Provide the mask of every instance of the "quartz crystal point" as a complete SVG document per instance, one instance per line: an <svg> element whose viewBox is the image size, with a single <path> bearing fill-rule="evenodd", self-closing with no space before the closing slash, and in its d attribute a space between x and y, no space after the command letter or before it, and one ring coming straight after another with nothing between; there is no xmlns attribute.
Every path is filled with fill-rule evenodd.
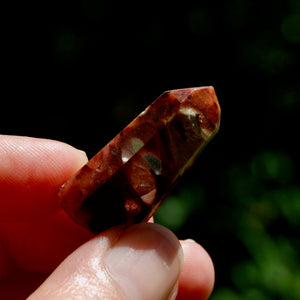
<svg viewBox="0 0 300 300"><path fill-rule="evenodd" d="M96 233L118 224L130 224L148 220L154 213L186 169L191 166L198 154L218 130L220 119L220 107L213 87L201 87L173 90L165 92L125 128L70 179L61 187L58 193L63 208L72 219L77 223Z"/></svg>

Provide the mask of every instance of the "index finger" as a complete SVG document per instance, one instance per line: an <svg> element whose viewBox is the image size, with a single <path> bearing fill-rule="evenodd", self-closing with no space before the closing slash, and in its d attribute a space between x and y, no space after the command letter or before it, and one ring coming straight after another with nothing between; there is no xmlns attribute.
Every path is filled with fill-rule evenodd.
<svg viewBox="0 0 300 300"><path fill-rule="evenodd" d="M56 213L60 208L56 193L57 189L83 165L87 162L87 158L84 152L64 143L52 140L15 136L10 136L0 135L0 222L23 221L35 220Z"/></svg>

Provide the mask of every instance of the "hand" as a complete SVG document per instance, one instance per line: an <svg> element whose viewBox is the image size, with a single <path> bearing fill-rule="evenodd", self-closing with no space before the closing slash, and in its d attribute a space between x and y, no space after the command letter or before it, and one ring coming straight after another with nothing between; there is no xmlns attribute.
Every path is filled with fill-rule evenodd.
<svg viewBox="0 0 300 300"><path fill-rule="evenodd" d="M87 160L85 153L66 144L50 140L0 135L0 299L22 299L33 293L28 299L178 299L207 299L211 292L214 282L214 269L210 257L200 245L190 240L179 242L173 233L160 225L147 223L139 224L125 229L121 226L114 227L94 237L89 232L75 224L60 207L55 193L60 185L75 173Z"/></svg>

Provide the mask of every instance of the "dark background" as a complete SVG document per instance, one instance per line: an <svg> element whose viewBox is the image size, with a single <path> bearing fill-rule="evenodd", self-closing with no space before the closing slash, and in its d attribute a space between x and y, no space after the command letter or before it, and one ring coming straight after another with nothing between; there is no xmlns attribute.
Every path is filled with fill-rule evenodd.
<svg viewBox="0 0 300 300"><path fill-rule="evenodd" d="M219 133L202 154L158 212L156 220L174 230L180 238L194 238L206 248L214 260L216 271L216 286L212 300L251 299L300 299L300 244L299 240L300 216L299 161L299 72L300 0L264 1L237 0L223 1L193 1L169 2L141 1L137 3L93 0L77 1L54 1L34 3L10 3L3 11L1 34L1 133L41 137L61 140L87 152L90 157L98 151L130 121L165 90L196 86L214 85L222 110L222 120Z"/></svg>

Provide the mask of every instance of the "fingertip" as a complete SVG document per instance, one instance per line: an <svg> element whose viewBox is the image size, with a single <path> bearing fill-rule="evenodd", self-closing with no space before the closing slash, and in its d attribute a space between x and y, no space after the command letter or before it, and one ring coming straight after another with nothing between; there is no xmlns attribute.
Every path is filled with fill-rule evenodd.
<svg viewBox="0 0 300 300"><path fill-rule="evenodd" d="M107 230L87 242L70 255L66 259L29 299L42 299L46 297L53 299L69 299L75 293L78 298L87 299L93 298L102 299L167 299L168 295L172 292L177 281L182 267L182 250L178 239L168 229L156 224L141 223L130 227L118 226Z"/></svg>
<svg viewBox="0 0 300 300"><path fill-rule="evenodd" d="M0 221L27 221L55 213L61 208L56 198L56 192L60 185L72 176L81 166L87 162L87 158L84 152L76 149L69 145L58 141L26 137L0 135L0 191L1 195L0 208Z"/></svg>
<svg viewBox="0 0 300 300"><path fill-rule="evenodd" d="M179 281L179 289L177 299L194 299L203 300L208 299L212 292L215 280L215 275L214 266L211 258L205 249L199 244L192 240L186 240L181 242L184 254L184 264L182 272Z"/></svg>
<svg viewBox="0 0 300 300"><path fill-rule="evenodd" d="M183 261L183 255L181 246L176 236L166 228L160 225L151 223L140 223L132 226L125 230L118 240L109 251L104 260L105 266L113 280L115 281L125 295L130 299L164 299L172 292L181 272Z"/></svg>

